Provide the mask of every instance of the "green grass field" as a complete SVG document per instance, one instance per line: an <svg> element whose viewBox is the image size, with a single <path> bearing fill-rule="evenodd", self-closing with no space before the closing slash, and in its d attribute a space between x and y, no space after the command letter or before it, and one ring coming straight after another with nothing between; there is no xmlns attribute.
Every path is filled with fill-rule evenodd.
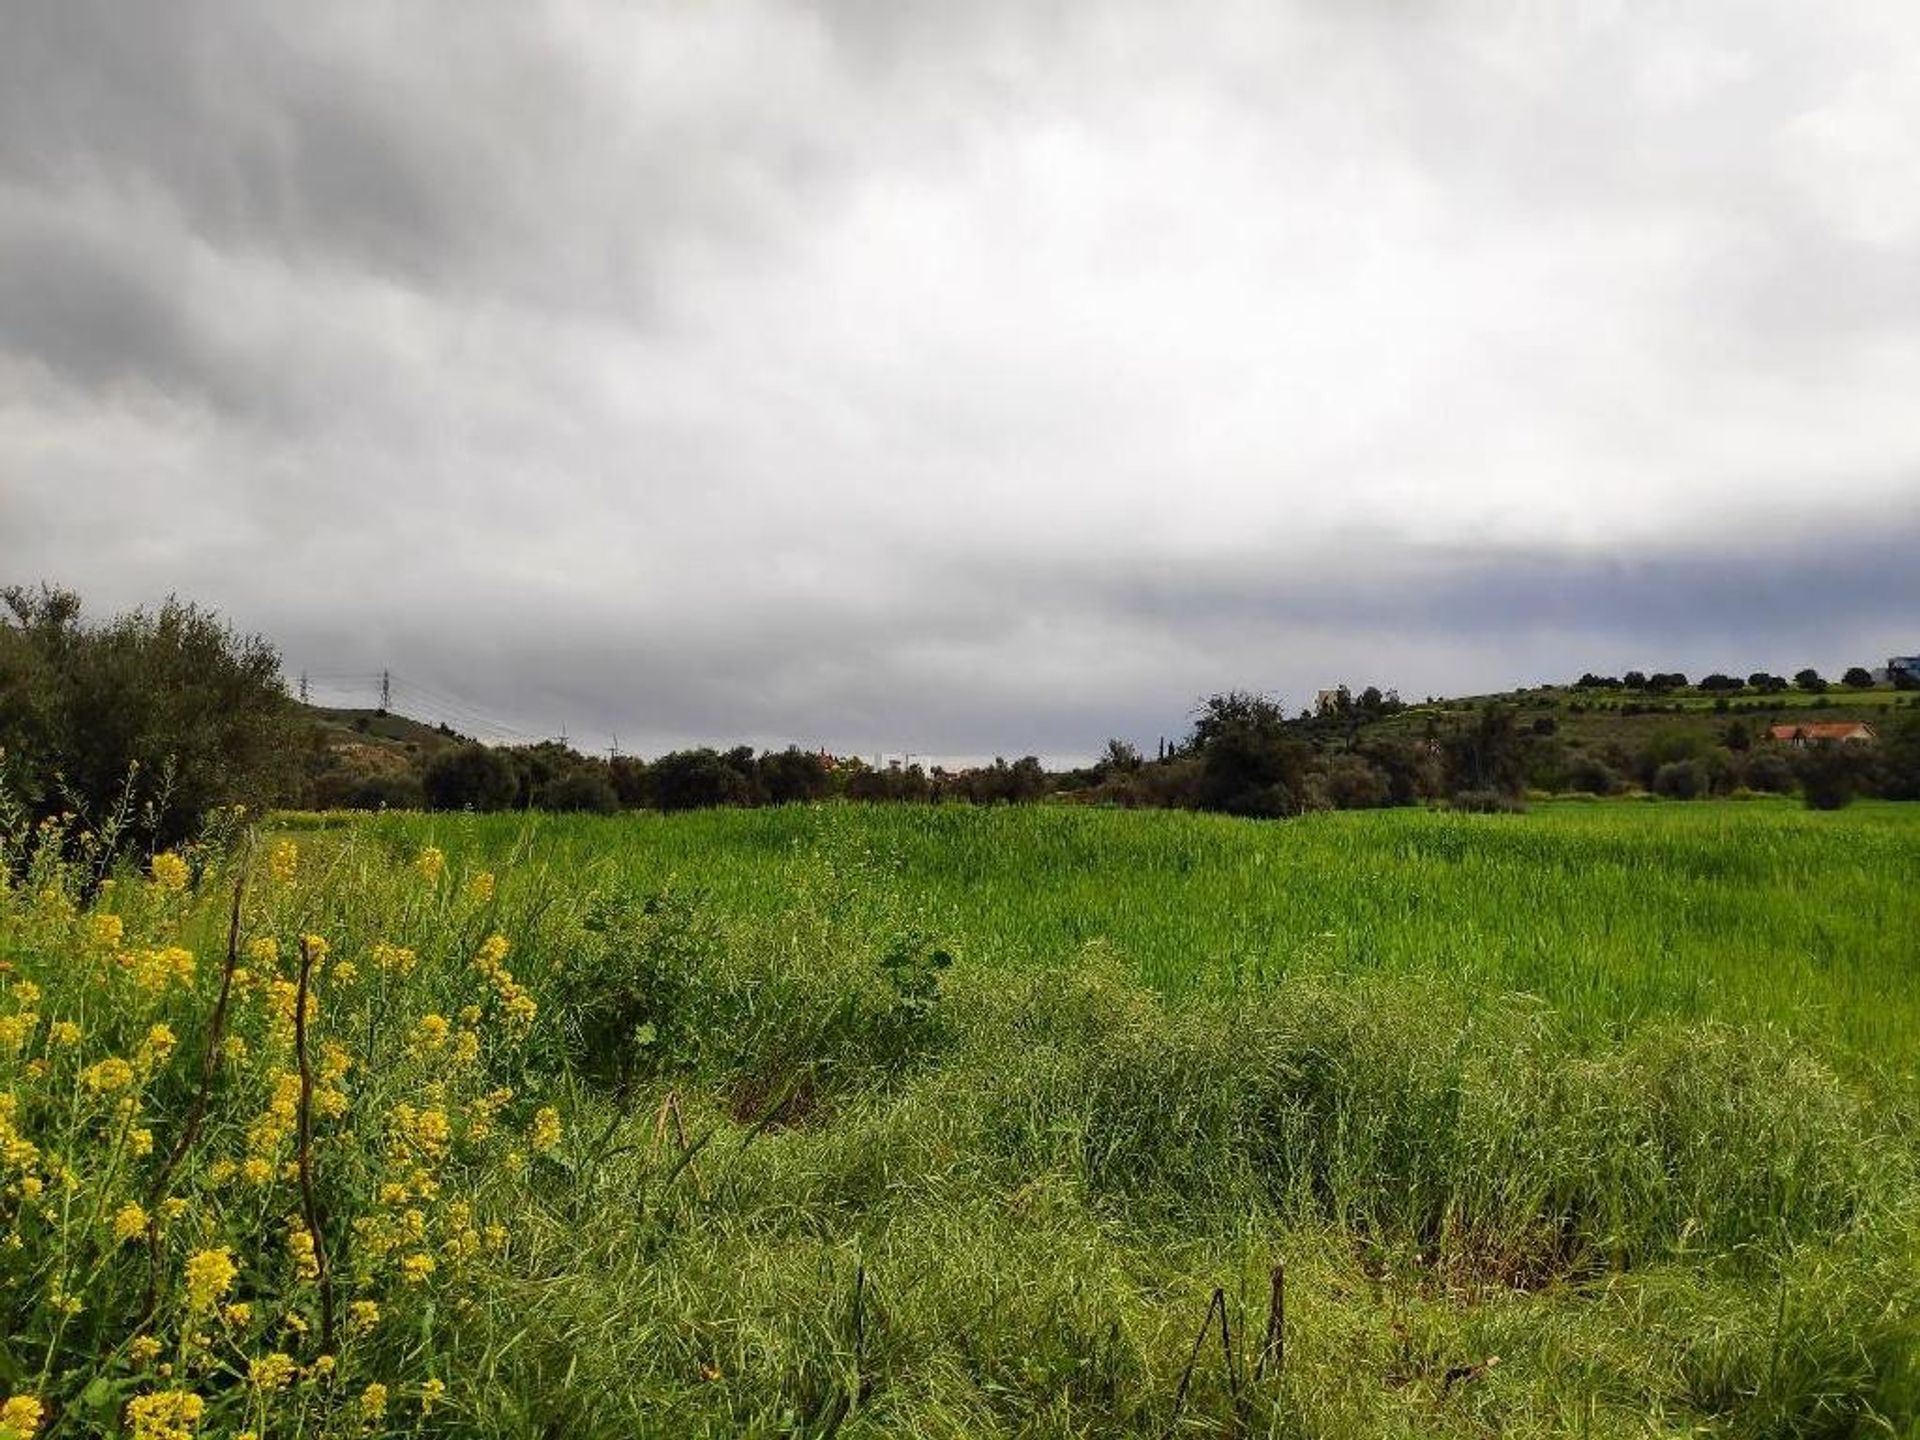
<svg viewBox="0 0 1920 1440"><path fill-rule="evenodd" d="M88 913L21 886L0 923L0 1058L12 1160L36 1152L6 1193L0 1392L39 1397L51 1434L139 1433L129 1406L188 1395L201 1435L1863 1436L1920 1434L1920 893L1920 807L1618 802L1548 804L1523 817L1357 811L1263 824L1164 812L829 807L662 817L287 817L299 853L215 863L192 893L127 876ZM203 1083L235 876L246 870L241 951L266 938L215 1049L234 1058ZM299 935L325 937L306 1042L289 1027ZM322 1097L300 1173L298 1047L306 1043ZM236 1265L217 1304L196 1293L192 1257L218 1250ZM101 1235L126 1203L167 1218L142 1241ZM127 1091L100 1079L103 1052L132 1056ZM1283 1345L1270 1345L1274 1268L1284 1267ZM328 1260L301 1249L311 1214Z"/></svg>
<svg viewBox="0 0 1920 1440"><path fill-rule="evenodd" d="M619 818L397 817L347 822L400 852L430 842L479 863L566 875L572 883L676 884L699 892L720 915L774 918L788 901L782 879L797 854L857 861L864 881L947 938L970 971L1033 971L1097 945L1138 981L1164 993L1258 983L1284 975L1422 977L1470 1001L1524 991L1549 1004L1583 1040L1604 1044L1650 1018L1679 1017L1774 1025L1837 1058L1912 1079L1920 1046L1920 812L1910 806L1862 803L1839 815L1810 813L1789 801L1546 803L1521 819L1417 810L1325 813L1269 826L1179 812L824 807Z"/></svg>

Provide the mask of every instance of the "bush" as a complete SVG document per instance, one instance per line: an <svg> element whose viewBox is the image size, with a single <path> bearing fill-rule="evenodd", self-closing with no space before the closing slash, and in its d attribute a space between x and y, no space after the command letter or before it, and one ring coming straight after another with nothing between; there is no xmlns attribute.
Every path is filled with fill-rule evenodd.
<svg viewBox="0 0 1920 1440"><path fill-rule="evenodd" d="M1660 765L1653 778L1652 790L1665 798L1687 800L1699 798L1709 790L1709 779L1704 766L1697 760L1679 760Z"/></svg>
<svg viewBox="0 0 1920 1440"><path fill-rule="evenodd" d="M534 793L533 803L536 808L549 811L612 814L620 808L619 797L607 776L591 768L581 767L549 781Z"/></svg>
<svg viewBox="0 0 1920 1440"><path fill-rule="evenodd" d="M1863 777L1864 760L1849 747L1827 741L1802 749L1795 766L1806 807L1819 810L1836 810L1848 806L1855 797Z"/></svg>
<svg viewBox="0 0 1920 1440"><path fill-rule="evenodd" d="M1569 789L1601 796L1617 794L1623 787L1624 783L1616 771L1598 756L1577 753L1570 762L1566 774L1566 785Z"/></svg>
<svg viewBox="0 0 1920 1440"><path fill-rule="evenodd" d="M1329 763L1322 783L1325 797L1330 805L1339 809L1367 809L1388 805L1390 789L1388 777L1361 756L1349 754L1334 757Z"/></svg>
<svg viewBox="0 0 1920 1440"><path fill-rule="evenodd" d="M429 806L437 810L494 811L510 807L517 796L519 780L513 763L498 751L479 744L468 744L444 751L429 762L422 776L422 787Z"/></svg>
<svg viewBox="0 0 1920 1440"><path fill-rule="evenodd" d="M761 780L771 804L803 803L824 799L831 793L832 781L828 764L822 756L801 750L796 746L781 752L763 754L758 763Z"/></svg>
<svg viewBox="0 0 1920 1440"><path fill-rule="evenodd" d="M1296 814L1302 807L1310 747L1287 736L1285 716L1279 704L1267 697L1245 692L1211 696L1202 706L1187 746L1202 758L1197 800L1199 808L1253 817L1275 817Z"/></svg>
<svg viewBox="0 0 1920 1440"><path fill-rule="evenodd" d="M740 770L710 747L665 754L653 762L648 775L650 796L655 807L664 811L676 811L737 805L742 806L752 804L753 788Z"/></svg>
<svg viewBox="0 0 1920 1440"><path fill-rule="evenodd" d="M1920 715L1907 715L1888 728L1883 738L1881 756L1883 792L1888 799L1920 800Z"/></svg>
<svg viewBox="0 0 1920 1440"><path fill-rule="evenodd" d="M36 820L72 811L81 819L81 832L120 851L168 848L197 833L215 808L239 805L261 810L277 800L295 757L292 706L280 683L278 652L259 636L242 636L209 612L171 598L152 614L139 609L99 625L84 624L77 595L43 586L37 591L15 586L0 593L0 753L6 780Z"/></svg>
<svg viewBox="0 0 1920 1440"><path fill-rule="evenodd" d="M1792 765L1777 751L1768 750L1752 754L1745 760L1740 772L1740 780L1747 788L1764 793L1783 794L1791 792L1796 782Z"/></svg>

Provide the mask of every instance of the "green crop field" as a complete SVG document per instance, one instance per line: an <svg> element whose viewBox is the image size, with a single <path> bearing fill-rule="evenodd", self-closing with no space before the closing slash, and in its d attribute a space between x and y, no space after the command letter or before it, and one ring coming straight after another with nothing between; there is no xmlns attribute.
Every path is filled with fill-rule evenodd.
<svg viewBox="0 0 1920 1440"><path fill-rule="evenodd" d="M1416 810L1327 813L1267 826L1190 813L1012 809L820 807L619 818L393 817L345 822L398 852L430 842L476 863L568 877L568 884L678 886L727 918L776 920L789 899L786 876L797 857L858 863L862 882L939 934L973 972L1025 971L1056 966L1093 945L1138 982L1164 993L1254 984L1286 975L1426 977L1468 1003L1523 991L1544 1001L1582 1040L1603 1041L1652 1018L1681 1017L1775 1025L1849 1062L1911 1076L1920 1047L1920 809L1864 803L1840 815L1811 813L1785 801L1671 805L1644 802L1548 803L1521 820Z"/></svg>
<svg viewBox="0 0 1920 1440"><path fill-rule="evenodd" d="M44 852L0 917L0 1162L10 1167L0 1208L0 1392L38 1397L52 1434L215 1435L1916 1436L1920 1425L1920 806L1863 803L1833 814L1755 803L1559 802L1520 816L1345 811L1268 824L1169 812L828 806L664 817L287 816L251 847L91 888Z"/></svg>

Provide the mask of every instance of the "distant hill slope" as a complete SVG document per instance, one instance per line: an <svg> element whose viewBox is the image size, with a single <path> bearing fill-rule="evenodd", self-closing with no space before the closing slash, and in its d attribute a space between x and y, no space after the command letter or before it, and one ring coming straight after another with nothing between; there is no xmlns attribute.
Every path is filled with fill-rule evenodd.
<svg viewBox="0 0 1920 1440"><path fill-rule="evenodd" d="M1690 687L1666 693L1586 690L1568 686L1540 686L1502 692L1413 703L1396 713L1361 723L1358 735L1424 735L1430 727L1444 730L1491 703L1518 710L1524 727L1532 720L1552 720L1552 732L1571 745L1591 747L1613 742L1634 749L1658 734L1687 730L1718 742L1733 721L1740 720L1757 741L1771 725L1856 720L1879 726L1906 709L1920 709L1920 692L1899 692L1886 685L1869 690L1849 690L1836 686L1822 695L1793 690L1769 695L1751 691L1719 696Z"/></svg>
<svg viewBox="0 0 1920 1440"><path fill-rule="evenodd" d="M328 744L367 745L383 748L398 748L405 752L430 754L449 745L464 743L465 738L447 727L430 725L392 712L373 709L333 708L307 705L299 708Z"/></svg>
<svg viewBox="0 0 1920 1440"><path fill-rule="evenodd" d="M287 801L305 806L407 807L422 803L419 777L426 763L443 750L464 743L466 738L449 729L379 710L310 706L297 707L306 724L297 785Z"/></svg>

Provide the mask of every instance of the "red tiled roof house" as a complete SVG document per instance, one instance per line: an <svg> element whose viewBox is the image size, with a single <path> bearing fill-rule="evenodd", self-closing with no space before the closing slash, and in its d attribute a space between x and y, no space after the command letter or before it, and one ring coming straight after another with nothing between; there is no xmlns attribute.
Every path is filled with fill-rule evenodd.
<svg viewBox="0 0 1920 1440"><path fill-rule="evenodd" d="M1862 722L1820 722L1770 726L1769 736L1773 741L1803 748L1809 745L1824 742L1847 744L1872 743L1878 738L1872 727Z"/></svg>

